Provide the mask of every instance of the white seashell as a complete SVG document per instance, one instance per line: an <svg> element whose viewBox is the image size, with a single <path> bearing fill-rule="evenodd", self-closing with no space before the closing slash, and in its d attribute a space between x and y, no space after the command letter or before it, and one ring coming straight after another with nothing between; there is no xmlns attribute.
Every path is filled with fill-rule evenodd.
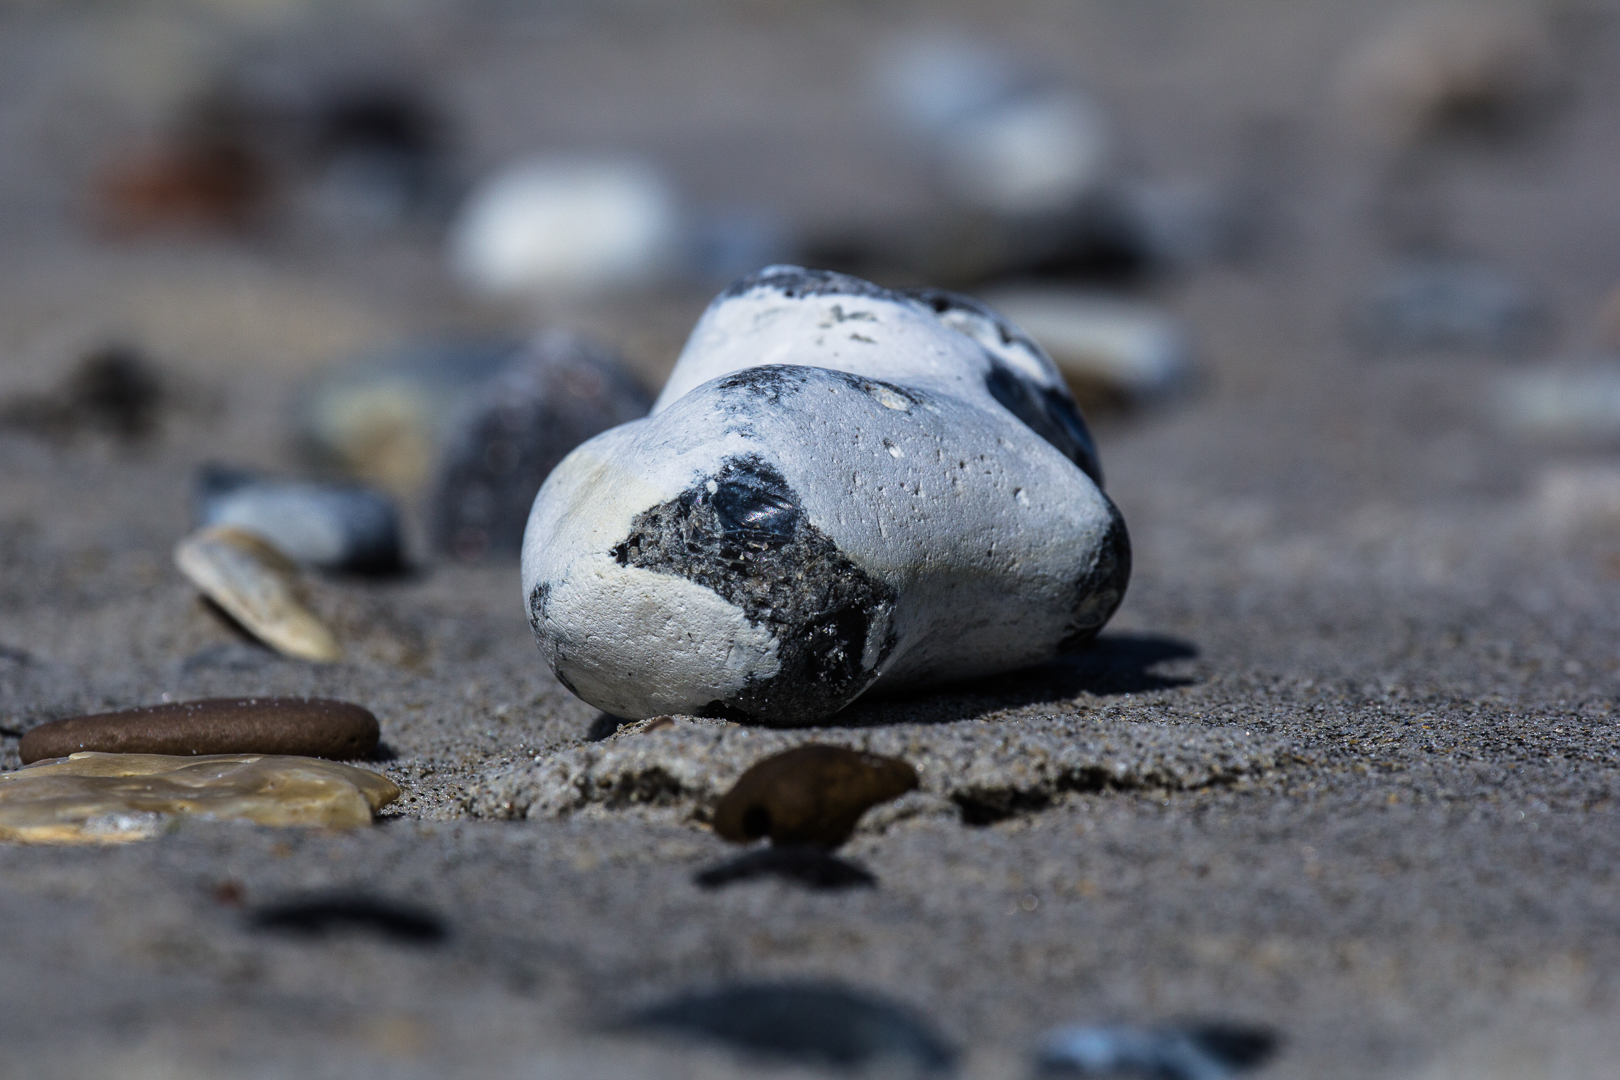
<svg viewBox="0 0 1620 1080"><path fill-rule="evenodd" d="M205 594L248 631L285 655L320 662L341 661L344 651L330 630L304 606L299 596L299 575L296 565L261 536L228 524L204 528L182 541L175 550L175 565Z"/></svg>
<svg viewBox="0 0 1620 1080"><path fill-rule="evenodd" d="M1038 663L1093 636L1120 603L1130 567L1124 521L1101 490L1094 446L1055 366L1027 337L983 305L942 292L897 293L842 275L778 266L745 279L720 296L702 316L650 418L614 428L579 447L554 470L535 501L524 542L523 581L532 624L546 658L565 686L608 713L633 718L669 713L737 715L784 726L822 720L870 688L971 677Z"/></svg>

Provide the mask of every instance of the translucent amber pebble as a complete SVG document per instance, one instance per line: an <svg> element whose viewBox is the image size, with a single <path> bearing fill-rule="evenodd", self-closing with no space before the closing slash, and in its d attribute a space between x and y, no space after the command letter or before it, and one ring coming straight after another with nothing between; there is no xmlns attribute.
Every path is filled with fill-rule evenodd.
<svg viewBox="0 0 1620 1080"><path fill-rule="evenodd" d="M109 843L151 838L166 826L165 815L187 815L275 826L355 827L371 823L373 812L400 796L399 788L379 774L334 762L295 756L243 755L180 756L84 752L0 774L0 840L33 843Z"/></svg>

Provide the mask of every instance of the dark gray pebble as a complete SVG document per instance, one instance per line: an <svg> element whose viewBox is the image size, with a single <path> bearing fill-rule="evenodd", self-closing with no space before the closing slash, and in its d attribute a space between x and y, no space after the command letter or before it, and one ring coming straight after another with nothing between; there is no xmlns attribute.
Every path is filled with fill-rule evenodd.
<svg viewBox="0 0 1620 1080"><path fill-rule="evenodd" d="M712 1040L746 1052L823 1066L855 1070L881 1062L928 1074L949 1071L956 1053L929 1024L896 1003L835 985L814 983L806 984L739 984L710 992L687 995L634 1014L621 1025L624 1029L668 1033Z"/></svg>
<svg viewBox="0 0 1620 1080"><path fill-rule="evenodd" d="M109 713L66 718L44 723L26 732L18 749L23 764L83 752L186 755L255 753L357 760L370 756L378 746L379 726L374 714L358 705L322 698L267 697L259 698L213 699L142 707Z"/></svg>
<svg viewBox="0 0 1620 1080"><path fill-rule="evenodd" d="M194 489L195 514L198 526L231 525L258 534L295 561L320 568L379 574L395 572L402 567L402 544L399 514L391 498L361 485L277 480L212 463L201 468Z"/></svg>
<svg viewBox="0 0 1620 1080"><path fill-rule="evenodd" d="M1048 1036L1037 1055L1037 1070L1043 1076L1150 1078L1154 1080L1222 1080L1264 1063L1275 1051L1278 1041L1273 1033L1260 1029L1220 1024L1196 1024L1156 1028L1114 1027L1079 1027L1057 1031Z"/></svg>
<svg viewBox="0 0 1620 1080"><path fill-rule="evenodd" d="M856 887L875 887L878 879L864 869L813 846L763 847L703 870L694 876L695 883L704 888L717 888L737 882L779 877L820 891Z"/></svg>
<svg viewBox="0 0 1620 1080"><path fill-rule="evenodd" d="M256 929L312 937L324 936L339 932L367 932L404 944L435 944L448 938L448 928L439 915L421 908L363 894L331 893L288 900L256 909L249 916L250 925Z"/></svg>
<svg viewBox="0 0 1620 1080"><path fill-rule="evenodd" d="M535 496L552 469L576 446L603 431L646 415L652 398L624 369L616 353L568 333L552 332L539 337L481 390L458 417L441 458L433 501L433 538L439 551L470 562L488 556L517 557Z"/></svg>

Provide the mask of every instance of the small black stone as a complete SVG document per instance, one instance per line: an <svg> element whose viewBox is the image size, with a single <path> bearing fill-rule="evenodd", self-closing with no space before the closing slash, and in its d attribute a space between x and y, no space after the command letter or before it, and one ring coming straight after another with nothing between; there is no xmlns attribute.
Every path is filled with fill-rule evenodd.
<svg viewBox="0 0 1620 1080"><path fill-rule="evenodd" d="M869 871L812 846L772 847L749 852L706 869L693 876L695 883L704 888L717 888L738 882L774 877L799 883L813 889L824 890L876 886L877 880Z"/></svg>
<svg viewBox="0 0 1620 1080"><path fill-rule="evenodd" d="M957 1055L927 1023L893 1002L833 985L811 984L738 984L712 992L687 995L629 1016L620 1026L627 1030L662 1031L712 1040L746 1052L823 1066L853 1069L883 1061L907 1064L919 1072L937 1073L949 1070Z"/></svg>
<svg viewBox="0 0 1620 1080"><path fill-rule="evenodd" d="M342 931L366 931L400 943L425 945L439 943L448 937L448 928L439 916L426 910L363 894L334 893L290 900L256 909L250 916L250 925L255 929L314 937Z"/></svg>

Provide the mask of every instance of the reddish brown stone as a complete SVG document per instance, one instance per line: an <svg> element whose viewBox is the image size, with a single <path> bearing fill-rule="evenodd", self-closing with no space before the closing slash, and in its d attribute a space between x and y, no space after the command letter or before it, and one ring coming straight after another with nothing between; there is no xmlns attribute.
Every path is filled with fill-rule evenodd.
<svg viewBox="0 0 1620 1080"><path fill-rule="evenodd" d="M231 754L274 754L352 760L368 757L377 746L380 731L374 714L359 706L330 699L283 697L216 699L142 707L115 712L67 718L45 723L28 731L21 740L20 755L24 764L84 751L178 755Z"/></svg>
<svg viewBox="0 0 1620 1080"><path fill-rule="evenodd" d="M715 833L730 841L745 842L767 836L777 845L808 845L832 850L848 839L861 815L868 809L918 787L918 777L912 766L902 760L833 746L808 744L769 757L750 767L718 802L713 821Z"/></svg>

